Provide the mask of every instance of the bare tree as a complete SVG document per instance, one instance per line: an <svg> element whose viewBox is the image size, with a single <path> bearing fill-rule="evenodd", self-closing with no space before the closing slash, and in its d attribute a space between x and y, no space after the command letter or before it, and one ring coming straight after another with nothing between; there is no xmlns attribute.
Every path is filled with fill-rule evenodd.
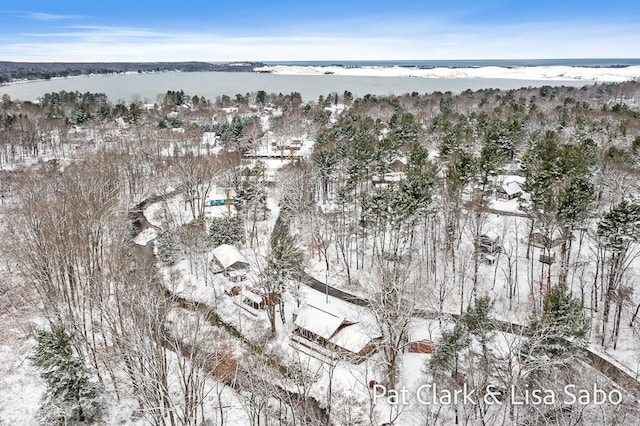
<svg viewBox="0 0 640 426"><path fill-rule="evenodd" d="M396 389L400 357L407 342L407 332L415 308L421 301L421 294L418 283L411 275L411 266L402 264L398 262L388 262L378 257L374 271L371 275L371 282L367 292L367 298L370 303L370 308L382 336L378 348L382 356L382 365L384 372L384 384L389 389Z"/></svg>
<svg viewBox="0 0 640 426"><path fill-rule="evenodd" d="M173 158L173 165L175 172L175 177L181 190L186 203L190 208L194 219L204 216L207 197L216 180L220 175L221 171L219 162L215 158L211 157L199 156L188 153L183 156Z"/></svg>

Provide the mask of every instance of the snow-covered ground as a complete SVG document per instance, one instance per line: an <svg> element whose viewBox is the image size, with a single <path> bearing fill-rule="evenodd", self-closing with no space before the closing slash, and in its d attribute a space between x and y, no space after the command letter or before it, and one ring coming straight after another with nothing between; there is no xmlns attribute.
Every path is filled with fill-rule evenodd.
<svg viewBox="0 0 640 426"><path fill-rule="evenodd" d="M301 66L279 65L256 68L256 71L287 75L322 75L329 74L351 76L409 77L434 78L489 78L535 80L574 80L620 82L640 79L640 66L633 66L616 68L599 67L545 66L519 67L501 67L493 66L473 68L436 68L424 69L409 67L393 66L389 67L379 66L346 67L338 66Z"/></svg>

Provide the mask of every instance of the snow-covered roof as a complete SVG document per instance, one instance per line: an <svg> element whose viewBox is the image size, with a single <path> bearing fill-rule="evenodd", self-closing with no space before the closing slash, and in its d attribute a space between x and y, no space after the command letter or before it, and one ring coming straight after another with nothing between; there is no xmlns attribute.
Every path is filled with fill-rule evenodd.
<svg viewBox="0 0 640 426"><path fill-rule="evenodd" d="M212 252L213 255L220 265L225 269L235 265L244 267L248 266L248 263L242 254L238 250L237 248L231 245L227 244L223 244L214 249Z"/></svg>
<svg viewBox="0 0 640 426"><path fill-rule="evenodd" d="M489 230L481 235L481 237L484 236L489 239L495 241L495 240L499 240L500 237L499 236L495 231L491 230Z"/></svg>
<svg viewBox="0 0 640 426"><path fill-rule="evenodd" d="M517 182L513 181L509 182L502 185L502 189L506 194L511 195L515 195L519 193L522 193L522 190L520 186Z"/></svg>
<svg viewBox="0 0 640 426"><path fill-rule="evenodd" d="M134 239L134 243L144 246L150 241L156 238L157 236L157 231L154 227L149 227L143 231L138 234Z"/></svg>
<svg viewBox="0 0 640 426"><path fill-rule="evenodd" d="M250 300L252 302L259 304L263 302L263 297L251 291L244 289L240 292L243 298L243 300L246 299Z"/></svg>
<svg viewBox="0 0 640 426"><path fill-rule="evenodd" d="M442 327L437 320L417 318L413 318L409 325L408 334L408 342L431 341L436 342L440 340L442 335Z"/></svg>
<svg viewBox="0 0 640 426"><path fill-rule="evenodd" d="M381 337L380 335L371 331L361 323L355 323L343 317L310 305L299 311L295 324L296 326L322 337L337 346L355 354L359 353L371 340Z"/></svg>
<svg viewBox="0 0 640 426"><path fill-rule="evenodd" d="M390 173L385 173L382 177L378 175L377 174L372 176L372 181L377 182L398 182L405 179L406 177L405 173L403 172L388 172Z"/></svg>
<svg viewBox="0 0 640 426"><path fill-rule="evenodd" d="M405 179L406 178L405 173L401 172L391 172L389 173L385 173L384 176L384 180L386 181L393 182L397 182Z"/></svg>
<svg viewBox="0 0 640 426"><path fill-rule="evenodd" d="M525 177L517 175L504 175L503 174L502 179L503 184L506 184L511 182L515 182L521 185L525 183L526 179Z"/></svg>
<svg viewBox="0 0 640 426"><path fill-rule="evenodd" d="M379 334L372 334L370 330L367 330L361 323L357 323L345 327L338 331L336 335L331 338L330 342L353 353L357 354L372 340L381 337Z"/></svg>
<svg viewBox="0 0 640 426"><path fill-rule="evenodd" d="M309 305L306 309L301 309L294 323L296 326L311 332L328 340L333 336L341 325L346 322L350 324L344 317L338 316Z"/></svg>

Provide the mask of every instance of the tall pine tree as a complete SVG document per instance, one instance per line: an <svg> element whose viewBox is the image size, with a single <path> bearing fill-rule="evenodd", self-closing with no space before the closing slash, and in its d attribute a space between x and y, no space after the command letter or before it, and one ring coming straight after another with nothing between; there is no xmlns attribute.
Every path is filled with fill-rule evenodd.
<svg viewBox="0 0 640 426"><path fill-rule="evenodd" d="M31 358L32 363L41 370L41 377L45 381L47 388L39 414L40 422L47 425L67 425L96 420L103 414L103 407L100 386L93 379L90 371L79 356L74 352L72 344L72 336L67 333L63 325L53 325L51 331L38 331L36 337L38 344L34 354Z"/></svg>

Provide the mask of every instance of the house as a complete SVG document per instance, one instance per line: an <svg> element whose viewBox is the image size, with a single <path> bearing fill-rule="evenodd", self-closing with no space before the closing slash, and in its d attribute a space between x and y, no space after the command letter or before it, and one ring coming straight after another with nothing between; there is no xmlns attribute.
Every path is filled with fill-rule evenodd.
<svg viewBox="0 0 640 426"><path fill-rule="evenodd" d="M303 145L303 142L302 138L293 138L290 143L288 148L293 151L294 150L296 151L301 149Z"/></svg>
<svg viewBox="0 0 640 426"><path fill-rule="evenodd" d="M270 298L263 291L247 286L243 287L240 285L233 285L225 289L225 294L233 298L233 303L253 315L256 316L270 305L279 303L279 298L276 293L272 293Z"/></svg>
<svg viewBox="0 0 640 426"><path fill-rule="evenodd" d="M492 255L499 253L502 249L500 242L500 238L494 231L489 231L480 235L478 238L476 245L477 248L481 254Z"/></svg>
<svg viewBox="0 0 640 426"><path fill-rule="evenodd" d="M245 279L247 269L249 268L249 264L236 247L228 244L224 244L219 246L212 251L212 255L211 268L214 273L223 273L233 281L241 281Z"/></svg>
<svg viewBox="0 0 640 426"><path fill-rule="evenodd" d="M551 252L549 255L541 254L540 253L539 260L540 262L544 264L551 265L554 263L555 263L555 252Z"/></svg>
<svg viewBox="0 0 640 426"><path fill-rule="evenodd" d="M382 176L376 174L371 177L373 186L385 186L392 183L398 183L406 178L405 172L391 172L383 174Z"/></svg>
<svg viewBox="0 0 640 426"><path fill-rule="evenodd" d="M240 292L241 299L243 304L248 306L256 310L261 310L265 309L268 304L269 306L269 299L263 293L258 290L249 287L244 288Z"/></svg>
<svg viewBox="0 0 640 426"><path fill-rule="evenodd" d="M342 316L336 315L313 306L309 305L298 313L294 321L295 327L293 331L292 340L300 344L323 354L331 356L336 356L355 363L360 363L375 349L377 341L380 339L380 335L369 330L361 323L352 321Z"/></svg>
<svg viewBox="0 0 640 426"><path fill-rule="evenodd" d="M511 200L520 197L523 193L523 192L518 182L512 181L511 182L505 183L496 190L496 198L506 200Z"/></svg>
<svg viewBox="0 0 640 426"><path fill-rule="evenodd" d="M301 149L304 143L302 138L293 138L290 140L279 140L271 142L271 148L275 150L279 150L281 151L286 150L293 151L297 151Z"/></svg>
<svg viewBox="0 0 640 426"><path fill-rule="evenodd" d="M408 160L404 157L395 158L390 164L389 162L389 169L393 172L406 172L407 168Z"/></svg>
<svg viewBox="0 0 640 426"><path fill-rule="evenodd" d="M408 329L406 335L406 343L403 350L407 353L422 354L430 354L435 351L437 346L435 342L442 338L440 326L432 320L421 319L419 320L413 320Z"/></svg>

